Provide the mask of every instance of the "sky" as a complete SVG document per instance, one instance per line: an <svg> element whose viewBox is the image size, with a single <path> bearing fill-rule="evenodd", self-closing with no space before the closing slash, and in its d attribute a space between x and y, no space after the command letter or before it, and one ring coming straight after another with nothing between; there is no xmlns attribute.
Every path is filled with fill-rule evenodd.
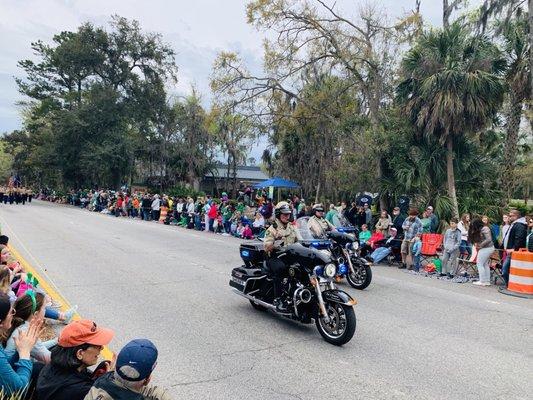
<svg viewBox="0 0 533 400"><path fill-rule="evenodd" d="M30 44L39 39L49 42L54 34L64 30L75 30L81 24L88 21L98 25L107 25L111 15L116 14L139 21L143 30L162 33L164 41L172 46L177 54L176 59L179 69L179 81L175 89L178 94L187 94L193 84L204 95L204 102L209 103L209 77L212 64L218 52L225 50L238 51L253 71L261 71L262 35L246 23L245 12L246 0L86 0L0 0L0 134L21 128L20 108L15 103L23 99L18 92L14 77L22 77L22 71L16 66L19 60L33 57ZM398 17L414 7L415 0L381 0L373 3L379 3L393 18ZM427 22L438 25L441 14L441 0L423 0L421 9ZM354 14L361 5L366 3L361 0L341 0L336 3L345 13Z"/></svg>

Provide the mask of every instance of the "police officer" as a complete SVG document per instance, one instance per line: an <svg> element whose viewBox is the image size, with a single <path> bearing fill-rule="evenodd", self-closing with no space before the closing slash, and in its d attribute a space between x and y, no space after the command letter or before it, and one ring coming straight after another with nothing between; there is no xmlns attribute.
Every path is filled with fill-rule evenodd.
<svg viewBox="0 0 533 400"><path fill-rule="evenodd" d="M309 219L308 226L311 231L316 238L323 238L326 234L328 232L336 230L336 228L328 221L324 217L324 208L322 204L318 203L312 207L313 216Z"/></svg>
<svg viewBox="0 0 533 400"><path fill-rule="evenodd" d="M287 300L282 297L282 282L284 275L289 266L281 259L277 257L277 250L283 247L297 242L296 228L290 222L290 218L292 211L288 203L284 201L277 204L275 208L275 220L272 224L266 231L264 241L264 248L268 256L267 261L267 266L273 278L275 300L273 301L279 312L286 312L289 306Z"/></svg>

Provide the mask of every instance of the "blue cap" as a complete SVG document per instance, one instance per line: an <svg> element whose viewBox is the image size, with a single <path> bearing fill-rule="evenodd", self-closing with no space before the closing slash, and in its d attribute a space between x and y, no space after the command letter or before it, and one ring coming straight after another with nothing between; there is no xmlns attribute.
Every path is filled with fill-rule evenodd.
<svg viewBox="0 0 533 400"><path fill-rule="evenodd" d="M136 339L131 341L122 348L118 355L116 365L116 373L123 379L129 381L140 381L149 377L156 365L158 354L157 348L155 346L149 339Z"/></svg>

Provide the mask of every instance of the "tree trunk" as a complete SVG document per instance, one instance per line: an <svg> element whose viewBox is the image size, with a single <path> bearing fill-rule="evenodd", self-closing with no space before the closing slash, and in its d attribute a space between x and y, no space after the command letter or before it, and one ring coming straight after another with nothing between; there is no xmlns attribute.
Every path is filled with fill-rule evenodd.
<svg viewBox="0 0 533 400"><path fill-rule="evenodd" d="M454 157L453 146L453 137L449 134L446 141L447 150L446 154L447 170L447 174L448 194L452 201L452 207L453 217L459 218L458 203L456 193L455 185L454 168L453 162Z"/></svg>
<svg viewBox="0 0 533 400"><path fill-rule="evenodd" d="M507 117L506 138L504 145L503 162L503 167L501 179L501 185L504 195L504 206L508 205L516 186L516 178L515 174L520 123L522 112L522 103L521 99L517 98L515 94L511 91L509 110Z"/></svg>

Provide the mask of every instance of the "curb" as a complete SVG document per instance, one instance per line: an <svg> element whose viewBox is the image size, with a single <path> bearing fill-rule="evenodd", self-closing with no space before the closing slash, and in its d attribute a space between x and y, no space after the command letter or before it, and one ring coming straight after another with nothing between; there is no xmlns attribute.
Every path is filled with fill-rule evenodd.
<svg viewBox="0 0 533 400"><path fill-rule="evenodd" d="M35 278L39 281L39 284L50 297L56 301L61 302L61 311L67 311L71 306L64 296L59 293L48 281L44 279L42 275L38 273L36 269L21 255L19 251L14 248L10 243L9 245L9 249L12 253L14 257L18 260L23 267L26 272L31 272ZM113 352L106 346L102 349L101 356L106 360L112 360L113 356ZM73 316L72 320L78 320L82 319L79 313L75 312Z"/></svg>

